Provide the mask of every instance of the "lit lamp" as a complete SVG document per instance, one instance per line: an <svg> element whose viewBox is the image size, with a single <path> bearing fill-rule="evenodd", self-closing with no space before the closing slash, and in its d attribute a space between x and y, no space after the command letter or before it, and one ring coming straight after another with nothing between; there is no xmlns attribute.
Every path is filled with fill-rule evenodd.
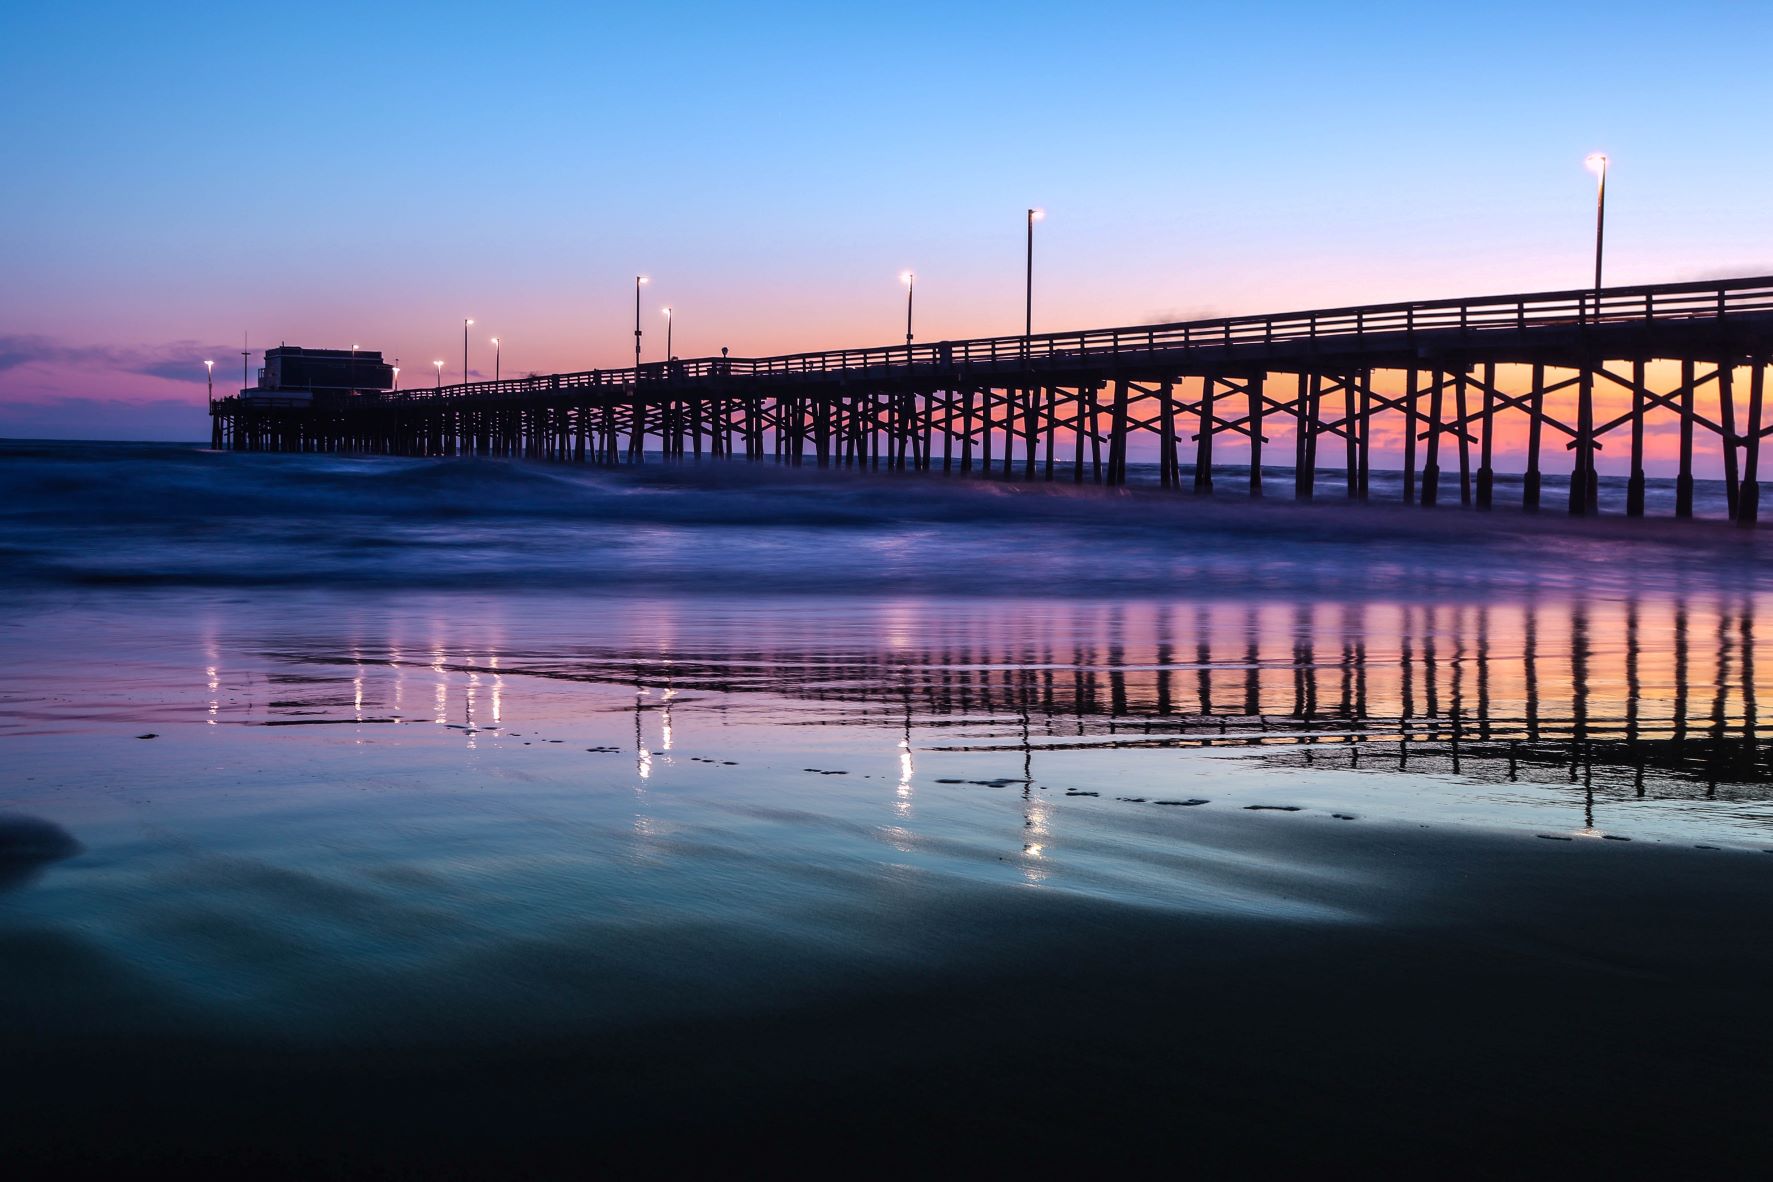
<svg viewBox="0 0 1773 1182"><path fill-rule="evenodd" d="M1027 211L1027 231L1025 303L1025 337L1031 336L1032 310L1032 264L1035 222L1044 219L1044 210L1030 207Z"/></svg>
<svg viewBox="0 0 1773 1182"><path fill-rule="evenodd" d="M1597 213L1594 270L1594 287L1596 295L1596 310L1599 311L1599 297L1602 286L1602 273L1606 182L1609 160L1604 153L1592 153L1585 158L1585 166L1597 175Z"/></svg>
<svg viewBox="0 0 1773 1182"><path fill-rule="evenodd" d="M900 278L907 288L906 323L906 342L908 347L912 344L913 338L912 323L915 275L913 271L907 270L901 273Z"/></svg>
<svg viewBox="0 0 1773 1182"><path fill-rule="evenodd" d="M668 365L672 357L672 332L674 321L672 307L667 306L662 310L667 322L667 337L666 360Z"/></svg>
<svg viewBox="0 0 1773 1182"><path fill-rule="evenodd" d="M213 409L213 373L215 362L212 360L206 360L202 363L206 366L206 377L208 392L208 402Z"/></svg>
<svg viewBox="0 0 1773 1182"><path fill-rule="evenodd" d="M636 276L635 283L635 376L638 381L641 362L642 338L640 303L641 297L640 288L650 280L645 276Z"/></svg>
<svg viewBox="0 0 1773 1182"><path fill-rule="evenodd" d="M436 370L436 388L440 390L441 386L441 375L444 364L444 362L440 359L434 361L434 365Z"/></svg>
<svg viewBox="0 0 1773 1182"><path fill-rule="evenodd" d="M501 338L490 338L495 347L495 382L500 381L501 367Z"/></svg>

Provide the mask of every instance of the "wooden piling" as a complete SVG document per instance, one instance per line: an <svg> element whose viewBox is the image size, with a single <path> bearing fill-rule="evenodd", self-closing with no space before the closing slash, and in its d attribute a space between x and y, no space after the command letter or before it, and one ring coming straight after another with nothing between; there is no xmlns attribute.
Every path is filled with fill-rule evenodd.
<svg viewBox="0 0 1773 1182"><path fill-rule="evenodd" d="M1481 510L1492 509L1494 476L1493 463L1494 421L1495 413L1495 363L1486 361L1483 371L1482 386L1481 452L1477 478L1476 505Z"/></svg>
<svg viewBox="0 0 1773 1182"><path fill-rule="evenodd" d="M1443 413L1443 393L1446 385L1445 372L1433 371L1433 385L1431 389L1428 431L1424 465L1422 475L1421 502L1424 507L1435 507L1438 495L1439 461L1439 447Z"/></svg>
<svg viewBox="0 0 1773 1182"><path fill-rule="evenodd" d="M1721 435L1728 515L1733 521L1738 518L1739 480L1737 449L1738 441L1733 391L1734 359L1720 359L1718 370L1719 423L1722 429Z"/></svg>
<svg viewBox="0 0 1773 1182"><path fill-rule="evenodd" d="M1264 388L1262 375L1252 373L1245 376L1249 430L1250 434L1249 495L1253 498L1263 497L1263 434Z"/></svg>
<svg viewBox="0 0 1773 1182"><path fill-rule="evenodd" d="M1761 440L1764 379L1768 363L1767 358L1751 358L1749 402L1744 436L1745 440L1744 466L1736 520L1744 526L1753 525L1757 519L1759 490L1758 485L1758 458Z"/></svg>
<svg viewBox="0 0 1773 1182"><path fill-rule="evenodd" d="M1695 367L1693 359L1683 359L1681 366L1681 381L1678 470L1676 480L1676 505L1675 514L1677 518L1691 518L1693 514L1693 421L1695 397Z"/></svg>
<svg viewBox="0 0 1773 1182"><path fill-rule="evenodd" d="M1469 380L1469 366L1462 360L1457 376L1455 387L1455 419L1458 425L1457 439L1460 474L1460 505L1468 507L1472 504L1472 479L1467 391Z"/></svg>
<svg viewBox="0 0 1773 1182"><path fill-rule="evenodd" d="M1540 508L1541 496L1540 452L1541 448L1545 386L1545 365L1536 362L1531 369L1531 387L1529 393L1529 419L1526 469L1523 475L1523 510L1534 513Z"/></svg>
<svg viewBox="0 0 1773 1182"><path fill-rule="evenodd" d="M1213 488L1212 471L1213 456L1215 375L1207 374L1202 379L1198 418L1199 430L1197 440L1193 489L1198 494L1210 494Z"/></svg>

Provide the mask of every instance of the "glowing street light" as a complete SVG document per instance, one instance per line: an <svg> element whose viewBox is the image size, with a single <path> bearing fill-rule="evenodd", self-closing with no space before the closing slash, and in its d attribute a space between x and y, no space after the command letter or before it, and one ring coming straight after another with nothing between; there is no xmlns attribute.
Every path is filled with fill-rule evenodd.
<svg viewBox="0 0 1773 1182"><path fill-rule="evenodd" d="M213 360L206 360L202 363L206 366L206 376L208 392L208 402L213 410L213 374L215 363Z"/></svg>
<svg viewBox="0 0 1773 1182"><path fill-rule="evenodd" d="M470 318L465 318L463 324L463 385L467 384L469 380L468 355L468 330L475 322Z"/></svg>
<svg viewBox="0 0 1773 1182"><path fill-rule="evenodd" d="M495 347L495 382L500 381L501 367L501 355L502 349L501 338L495 337L490 339Z"/></svg>
<svg viewBox="0 0 1773 1182"><path fill-rule="evenodd" d="M396 363L392 368L392 373L393 383L392 387L394 391L398 391L399 387L399 376L401 371L398 362L398 358L396 358Z"/></svg>
<svg viewBox="0 0 1773 1182"><path fill-rule="evenodd" d="M906 323L906 342L908 347L912 344L913 338L912 324L915 275L913 271L907 270L901 273L900 278L907 288Z"/></svg>
<svg viewBox="0 0 1773 1182"><path fill-rule="evenodd" d="M635 279L635 376L638 381L641 362L642 344L642 335L640 306L641 296L640 288L649 281L649 277L637 275Z"/></svg>
<svg viewBox="0 0 1773 1182"><path fill-rule="evenodd" d="M1602 275L1606 180L1609 160L1604 153L1592 153L1585 158L1585 166L1597 175L1597 213L1595 251L1594 280L1597 314L1599 309L1599 294L1603 286Z"/></svg>
<svg viewBox="0 0 1773 1182"><path fill-rule="evenodd" d="M434 361L434 365L436 369L436 387L439 391L441 387L441 375L444 364L443 360L439 359Z"/></svg>
<svg viewBox="0 0 1773 1182"><path fill-rule="evenodd" d="M1030 337L1032 333L1032 268L1034 233L1034 223L1044 218L1044 210L1030 207L1027 211L1027 237L1025 303L1025 337Z"/></svg>
<svg viewBox="0 0 1773 1182"><path fill-rule="evenodd" d="M672 332L674 324L673 307L667 306L662 310L667 322L667 336L666 361L668 367L672 357Z"/></svg>

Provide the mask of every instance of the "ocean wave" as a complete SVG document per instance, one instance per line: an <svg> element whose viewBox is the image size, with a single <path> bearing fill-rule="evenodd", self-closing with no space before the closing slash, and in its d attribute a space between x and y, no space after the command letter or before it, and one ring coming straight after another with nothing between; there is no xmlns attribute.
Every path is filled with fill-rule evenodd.
<svg viewBox="0 0 1773 1182"><path fill-rule="evenodd" d="M163 445L0 444L0 579L14 584L385 587L763 592L1066 595L1328 594L1409 596L1519 589L1637 587L1649 582L1756 579L1766 547L1759 533L1706 522L1571 520L1560 514L1429 512L1399 505L1209 499L1142 490L717 462L603 468L490 460L232 454ZM1390 474L1375 475L1376 496L1383 497Z"/></svg>

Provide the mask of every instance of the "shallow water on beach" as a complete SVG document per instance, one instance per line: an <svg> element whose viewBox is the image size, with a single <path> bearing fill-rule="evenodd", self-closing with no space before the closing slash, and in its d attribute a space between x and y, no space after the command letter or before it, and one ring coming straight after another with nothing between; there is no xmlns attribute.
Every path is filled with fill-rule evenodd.
<svg viewBox="0 0 1773 1182"><path fill-rule="evenodd" d="M275 458L273 478L234 458L182 453L109 464L120 515L101 514L87 467L7 519L0 813L58 825L80 849L14 856L0 885L0 997L18 1018L4 1041L23 1062L94 1066L176 1045L198 1065L168 1088L167 1105L272 1085L240 1064L322 1052L350 1055L350 1077L436 1080L395 1053L600 1064L630 1037L660 1078L614 1100L608 1082L582 1084L615 1122L717 1106L725 1122L751 1092L809 1103L812 1079L840 1095L932 1074L995 1086L991 1066L1035 1055L1096 1080L1095 1103L1145 1113L1160 1068L1138 1056L1183 1034L1153 1020L1173 1003L1224 1014L1261 995L1271 1034L1329 1049L1296 1083L1313 1090L1373 1052L1288 1026L1319 1003L1272 991L1297 978L1364 1024L1397 1021L1338 991L1382 970L1469 1015L1489 1045L1534 1044L1567 1020L1559 1008L1485 1009L1517 986L1655 988L1714 969L1732 980L1729 1015L1643 1064L1735 1072L1770 1044L1747 999L1773 978L1742 932L1773 893L1773 781L1760 705L1773 699L1757 538L1708 532L1688 546L1652 525L1474 527L1468 542L1313 507L1269 506L1195 519L1164 505L1135 529L1124 498L1042 501L1043 534L996 536L965 571L944 531L989 535L1006 494L981 488L844 500L839 477L611 477L568 512L521 467ZM1131 1029L1005 1000L1006 980L1059 982L1143 1016ZM789 1022L739 1081L706 1079L710 1051L769 1021ZM376 525L359 490L384 478L403 482L386 511L440 497L454 508ZM1256 1105L1293 1087L1263 1075L1193 1102ZM1415 1070L1513 1079L1508 1058L1473 1069L1486 1050ZM1602 1045L1571 1058L1576 1082L1620 1069ZM216 500L157 508L142 491L171 483ZM340 1086L335 1066L269 1073L318 1104L299 1076ZM528 499L476 508L448 481L463 473L487 495ZM475 1123L489 1145L528 1117ZM776 490L795 508L778 521L758 516ZM302 510L304 472L331 506ZM1121 1064L1119 1083L1096 1078L1095 1054ZM1468 570L1427 569L1464 549ZM997 1135L1031 1135L994 1110ZM1741 901L1702 915L1700 897Z"/></svg>

